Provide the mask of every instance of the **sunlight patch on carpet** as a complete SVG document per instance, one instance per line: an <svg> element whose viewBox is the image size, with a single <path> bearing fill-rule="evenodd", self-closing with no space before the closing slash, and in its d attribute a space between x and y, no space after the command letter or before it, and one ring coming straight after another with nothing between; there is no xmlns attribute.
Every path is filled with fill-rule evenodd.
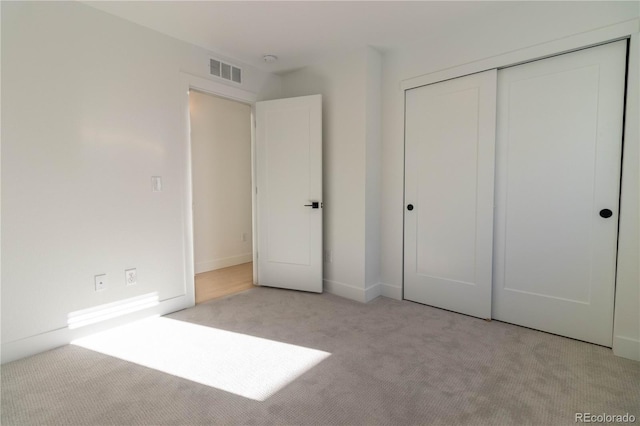
<svg viewBox="0 0 640 426"><path fill-rule="evenodd" d="M72 344L205 385L258 401L263 401L332 354L327 352L194 324L162 317L153 317L76 340Z"/></svg>

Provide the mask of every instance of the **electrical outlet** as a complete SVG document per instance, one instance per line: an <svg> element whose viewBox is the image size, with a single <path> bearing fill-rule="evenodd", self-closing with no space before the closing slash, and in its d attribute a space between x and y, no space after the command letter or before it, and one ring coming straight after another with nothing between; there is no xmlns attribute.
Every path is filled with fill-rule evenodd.
<svg viewBox="0 0 640 426"><path fill-rule="evenodd" d="M94 276L95 290L96 291L102 291L106 289L107 285L107 278L106 274L100 274L102 275L98 275Z"/></svg>
<svg viewBox="0 0 640 426"><path fill-rule="evenodd" d="M137 272L136 268L133 268L125 270L125 279L126 285L130 286L131 285L135 285L137 282Z"/></svg>
<svg viewBox="0 0 640 426"><path fill-rule="evenodd" d="M244 231L241 235L241 241L246 242L247 240L247 235Z"/></svg>
<svg viewBox="0 0 640 426"><path fill-rule="evenodd" d="M324 253L324 259L325 263L332 263L332 250L325 250Z"/></svg>

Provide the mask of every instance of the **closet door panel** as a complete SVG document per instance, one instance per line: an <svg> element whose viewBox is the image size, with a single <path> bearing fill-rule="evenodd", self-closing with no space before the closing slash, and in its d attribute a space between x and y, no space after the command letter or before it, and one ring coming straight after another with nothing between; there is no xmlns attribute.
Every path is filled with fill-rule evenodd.
<svg viewBox="0 0 640 426"><path fill-rule="evenodd" d="M612 344L613 304L617 237L626 43L622 41L500 70L498 74L498 112L496 192L496 222L493 317L497 319L608 346ZM610 217L601 217L600 212L605 209L612 211Z"/></svg>
<svg viewBox="0 0 640 426"><path fill-rule="evenodd" d="M489 318L491 313L491 276L492 256L496 74L494 70L406 91L405 238L404 294L406 299L483 318Z"/></svg>

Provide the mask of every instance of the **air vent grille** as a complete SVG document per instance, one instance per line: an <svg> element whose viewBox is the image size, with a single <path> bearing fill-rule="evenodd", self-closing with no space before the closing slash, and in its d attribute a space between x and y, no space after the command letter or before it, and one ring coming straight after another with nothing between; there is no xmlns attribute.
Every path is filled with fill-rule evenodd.
<svg viewBox="0 0 640 426"><path fill-rule="evenodd" d="M210 73L215 76L220 77L220 68L221 62L213 59L211 59L210 62Z"/></svg>
<svg viewBox="0 0 640 426"><path fill-rule="evenodd" d="M242 84L242 69L240 68L215 59L210 59L210 74L217 77L239 84Z"/></svg>
<svg viewBox="0 0 640 426"><path fill-rule="evenodd" d="M241 71L240 69L236 67L232 67L232 73L231 77L232 81L236 82L237 83L241 83Z"/></svg>

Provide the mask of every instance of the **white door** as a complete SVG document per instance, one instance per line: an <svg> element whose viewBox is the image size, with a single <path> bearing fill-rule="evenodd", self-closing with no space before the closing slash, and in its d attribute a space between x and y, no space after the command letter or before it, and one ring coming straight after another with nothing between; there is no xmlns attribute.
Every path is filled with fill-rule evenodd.
<svg viewBox="0 0 640 426"><path fill-rule="evenodd" d="M300 97L261 102L256 103L256 141L258 282L259 285L315 292L322 292L322 156L321 95Z"/></svg>
<svg viewBox="0 0 640 426"><path fill-rule="evenodd" d="M496 233L494 303L493 315L496 319L607 346L612 345L613 309L617 238L626 47L626 40L501 70L498 74L498 116L496 188Z"/></svg>
<svg viewBox="0 0 640 426"><path fill-rule="evenodd" d="M406 91L405 175L404 298L414 301L482 318L491 318L494 164L496 93L496 70L484 72Z"/></svg>

